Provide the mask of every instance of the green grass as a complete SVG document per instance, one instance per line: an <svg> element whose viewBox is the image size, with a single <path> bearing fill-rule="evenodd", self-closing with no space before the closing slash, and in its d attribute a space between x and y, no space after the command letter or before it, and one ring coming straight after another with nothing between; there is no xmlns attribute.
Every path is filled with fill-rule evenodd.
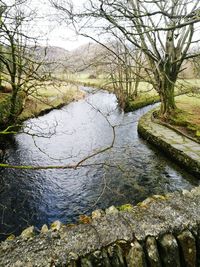
<svg viewBox="0 0 200 267"><path fill-rule="evenodd" d="M194 97L195 96L181 95L183 96L178 96L176 99L176 103L178 110L175 115L171 118L171 123L176 126L180 128L182 130L187 134L194 138L196 138L199 142L200 140L200 96Z"/></svg>
<svg viewBox="0 0 200 267"><path fill-rule="evenodd" d="M19 118L20 120L24 120L29 118L31 117L35 117L42 113L44 113L54 108L56 108L69 103L74 100L78 100L84 96L84 93L78 89L78 87L74 85L70 85L64 82L60 83L53 84L51 83L47 83L42 87L35 92L30 96L28 98L26 102L25 107Z"/></svg>
<svg viewBox="0 0 200 267"><path fill-rule="evenodd" d="M145 82L140 82L138 96L135 100L130 100L127 106L126 111L129 111L137 109L146 105L152 104L160 101L159 98L158 93L153 89L151 85ZM189 91L193 88L197 88L200 87L200 80L198 79L189 79L187 80L178 80L175 89L175 95L181 95ZM179 99L181 98L176 98Z"/></svg>
<svg viewBox="0 0 200 267"><path fill-rule="evenodd" d="M78 73L76 74L69 74L71 75L63 74L56 74L55 78L65 81L69 81L75 84L79 84L84 86L100 88L105 89L109 89L110 85L110 81L105 77L106 76L100 75L96 78L89 78L90 74L88 73Z"/></svg>
<svg viewBox="0 0 200 267"><path fill-rule="evenodd" d="M179 124L183 127L186 127L183 125L188 125L187 128L188 131L192 131L195 136L200 135L200 131L199 127L200 123L199 119L200 115L200 110L199 112L200 104L200 98L191 97L180 95L182 96L176 97L177 104L179 111L173 119L175 124ZM126 106L125 111L132 111L147 105L159 102L159 97L156 91L152 87L149 83L145 82L139 82L138 97L134 100L129 100ZM70 79L78 82L86 86L90 86L100 88L108 89L112 91L112 84L104 75L99 76L95 79L89 78L89 73L83 73L78 75L71 75ZM175 94L178 95L193 88L196 88L200 86L200 79L179 79L176 86L175 90ZM68 77L62 76L65 80Z"/></svg>
<svg viewBox="0 0 200 267"><path fill-rule="evenodd" d="M59 107L70 102L74 100L78 100L84 96L84 92L79 90L78 86L74 85L70 85L69 83L61 81L51 81L47 82L37 90L36 89L30 94L26 100L24 110L20 115L18 119L22 121L32 117L35 117L41 114L51 110L51 109ZM10 107L10 99L11 93L0 93L0 126L6 124L8 120ZM23 98L19 95L19 104L22 105ZM21 110L21 106L18 105L19 106Z"/></svg>

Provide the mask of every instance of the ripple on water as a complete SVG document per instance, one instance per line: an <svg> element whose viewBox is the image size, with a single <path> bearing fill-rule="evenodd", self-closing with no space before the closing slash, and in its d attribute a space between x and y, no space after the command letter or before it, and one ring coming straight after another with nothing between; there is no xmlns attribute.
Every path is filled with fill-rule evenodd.
<svg viewBox="0 0 200 267"><path fill-rule="evenodd" d="M25 226L33 224L39 227L45 223L50 223L57 219L66 222L75 222L80 214L89 213L97 207L105 208L111 205L121 205L125 203L136 203L153 194L160 194L184 188L189 189L198 184L197 180L174 164L157 150L138 137L137 130L137 122L140 116L148 111L151 107L144 108L134 112L125 114L118 109L115 95L100 91L90 95L84 100L69 105L59 110L55 110L37 119L29 120L24 124L24 128L30 127L29 132L35 134L40 134L41 130L48 136L49 132L56 132L50 138L34 137L24 134L18 134L6 151L8 156L6 162L17 164L38 165L59 165L77 162L92 152L107 146L112 142L112 127L108 124L107 119L115 126L116 138L114 147L110 150L93 158L90 163L106 162L106 165L91 166L72 170L41 170L33 171L0 169L0 176L0 226L2 238L11 233L19 233ZM96 111L93 106L97 107Z"/></svg>

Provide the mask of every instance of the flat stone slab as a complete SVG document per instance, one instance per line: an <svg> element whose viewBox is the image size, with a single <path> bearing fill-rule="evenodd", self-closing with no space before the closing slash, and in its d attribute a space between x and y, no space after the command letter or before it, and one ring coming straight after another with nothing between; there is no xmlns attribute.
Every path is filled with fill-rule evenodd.
<svg viewBox="0 0 200 267"><path fill-rule="evenodd" d="M184 167L190 172L194 174L200 178L200 144L172 130L165 126L155 122L151 120L152 114L152 110L142 117L139 121L138 126L138 130L139 134L149 142L156 146L162 150L166 153L172 158L176 160L180 165Z"/></svg>

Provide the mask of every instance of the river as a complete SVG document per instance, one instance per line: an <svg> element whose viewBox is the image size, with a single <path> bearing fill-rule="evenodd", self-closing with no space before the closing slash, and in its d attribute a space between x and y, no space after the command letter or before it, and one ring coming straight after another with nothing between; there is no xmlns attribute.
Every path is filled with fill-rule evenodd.
<svg viewBox="0 0 200 267"><path fill-rule="evenodd" d="M190 189L200 182L171 161L160 152L138 136L137 129L138 119L153 106L146 107L130 113L124 113L118 108L115 96L104 91L95 91L88 88L82 88L88 92L85 99L70 104L58 110L54 110L47 114L38 118L25 121L23 128L26 133L18 133L7 148L4 162L17 165L53 165L57 166L76 163L83 159L95 151L98 151L110 145L113 140L113 128L115 132L115 140L113 148L84 162L86 166L75 169L27 170L0 169L0 228L1 240L11 233L19 234L22 229L29 225L34 225L39 229L44 223L49 224L55 220L60 220L64 223L74 223L80 214L89 214L96 208L105 208L112 205L118 206L127 203L134 204L153 194L162 194L182 189Z"/></svg>

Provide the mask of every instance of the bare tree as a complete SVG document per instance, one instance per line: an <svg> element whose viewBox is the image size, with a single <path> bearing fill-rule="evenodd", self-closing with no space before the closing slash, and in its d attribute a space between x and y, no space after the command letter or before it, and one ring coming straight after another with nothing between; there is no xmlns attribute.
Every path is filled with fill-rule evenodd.
<svg viewBox="0 0 200 267"><path fill-rule="evenodd" d="M145 79L145 68L143 63L143 59L141 51L133 48L126 44L126 41L121 38L109 46L109 49L106 54L106 58L105 63L107 66L106 71L111 80L114 91L118 100L120 106L124 109L127 107L129 100L135 100L138 95L138 90L140 81Z"/></svg>
<svg viewBox="0 0 200 267"><path fill-rule="evenodd" d="M34 10L30 10L27 5L29 1L25 0L19 0L11 5L7 5L1 1L1 16L0 39L0 43L1 51L0 49L1 81L1 87L11 92L9 107L7 111L8 115L5 124L11 124L15 122L19 114L22 113L24 102L28 94L29 94L44 82L47 76L44 66L44 62L40 59L36 58L35 54L37 47L37 38L30 36L30 28L28 29L29 24L36 16Z"/></svg>
<svg viewBox="0 0 200 267"><path fill-rule="evenodd" d="M192 53L190 48L199 42L197 31L200 19L200 5L199 1L183 0L155 1L157 0L118 0L114 1L108 0L99 0L93 1L87 0L80 10L70 1L66 1L52 0L54 7L61 12L61 16L73 24L77 32L85 36L95 39L99 38L103 40L105 35L109 35L114 29L126 39L129 44L139 49L145 55L145 59L151 72L151 83L158 93L160 97L161 103L160 113L162 117L168 117L176 108L174 97L174 90L176 82L182 66L183 61L197 56L199 53ZM91 28L95 29L95 31L87 30ZM99 34L97 38L97 31Z"/></svg>

